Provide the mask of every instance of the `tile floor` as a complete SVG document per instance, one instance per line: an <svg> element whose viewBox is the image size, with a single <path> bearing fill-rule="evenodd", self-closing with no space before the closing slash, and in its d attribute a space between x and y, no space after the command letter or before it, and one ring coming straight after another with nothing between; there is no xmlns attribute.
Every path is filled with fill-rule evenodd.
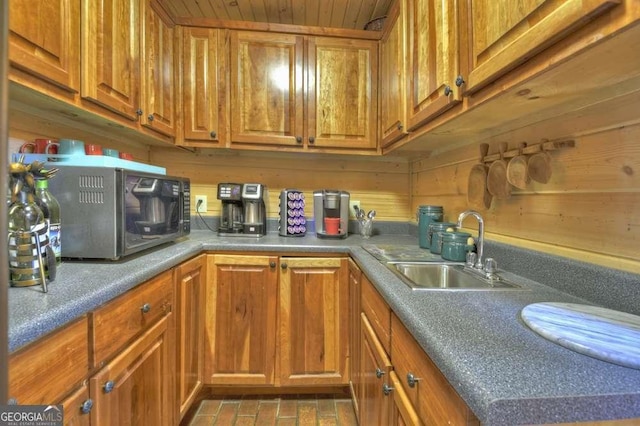
<svg viewBox="0 0 640 426"><path fill-rule="evenodd" d="M357 421L351 400L343 395L273 395L271 396L252 396L215 398L202 400L190 419L182 422L183 426L209 426L213 425L228 426L244 426L248 425L261 426L265 425L280 426L357 426Z"/></svg>

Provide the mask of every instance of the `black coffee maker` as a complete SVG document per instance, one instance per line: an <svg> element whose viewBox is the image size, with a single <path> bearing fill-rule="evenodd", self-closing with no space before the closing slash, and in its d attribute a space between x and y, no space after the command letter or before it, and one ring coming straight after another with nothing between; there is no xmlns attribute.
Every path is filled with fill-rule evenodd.
<svg viewBox="0 0 640 426"><path fill-rule="evenodd" d="M218 183L217 198L222 201L221 219L218 231L218 235L234 235L243 233L244 221L243 216L243 202L242 191L243 185L236 183Z"/></svg>

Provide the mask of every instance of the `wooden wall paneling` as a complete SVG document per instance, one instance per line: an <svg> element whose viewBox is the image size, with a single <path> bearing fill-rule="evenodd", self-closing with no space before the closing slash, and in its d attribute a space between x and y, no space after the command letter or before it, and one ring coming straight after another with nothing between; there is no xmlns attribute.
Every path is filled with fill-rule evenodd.
<svg viewBox="0 0 640 426"><path fill-rule="evenodd" d="M563 130L583 133L574 137L576 147L552 152L552 176L547 184L531 182L526 190L514 189L509 200L494 200L491 208L483 213L489 239L495 239L526 247L534 245L538 249L582 259L587 255L592 262L640 272L640 256L634 248L640 244L640 191L640 178L636 171L640 169L640 123L625 122L624 125L613 126L602 120L594 123L598 128L590 132L584 127L593 111L598 111L600 107L574 115L573 122L564 123ZM411 163L411 180L412 196L409 207L413 212L419 204L439 204L444 206L446 219L454 221L459 213L466 209L466 188L469 169L476 161L476 145L469 145ZM491 153L496 151L498 141L509 140L513 149L523 135L535 136L550 135L559 136L555 127L537 126L493 138Z"/></svg>
<svg viewBox="0 0 640 426"><path fill-rule="evenodd" d="M167 168L167 173L171 175L186 176L192 178L192 194L208 195L208 215L220 215L220 203L217 199L217 183L222 182L260 182L267 185L269 193L267 212L269 217L278 217L278 199L280 190L286 188L295 188L304 191L307 196L307 207L305 211L307 217L312 217L312 192L319 189L336 188L349 191L352 199L359 200L365 209L377 209L377 220L407 221L411 215L408 209L409 203L409 166L405 159L374 159L345 156L321 156L285 154L269 155L251 155L247 153L233 153L227 154L216 150L213 154L194 154L167 149L155 149L151 152L152 162Z"/></svg>

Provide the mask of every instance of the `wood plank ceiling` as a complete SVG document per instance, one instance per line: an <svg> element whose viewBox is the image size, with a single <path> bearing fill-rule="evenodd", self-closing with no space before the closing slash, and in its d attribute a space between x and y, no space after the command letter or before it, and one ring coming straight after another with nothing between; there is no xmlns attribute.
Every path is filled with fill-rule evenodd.
<svg viewBox="0 0 640 426"><path fill-rule="evenodd" d="M242 21L337 28L362 30L371 21L385 16L393 0L157 0L176 22L186 22L190 19L211 19L223 21Z"/></svg>

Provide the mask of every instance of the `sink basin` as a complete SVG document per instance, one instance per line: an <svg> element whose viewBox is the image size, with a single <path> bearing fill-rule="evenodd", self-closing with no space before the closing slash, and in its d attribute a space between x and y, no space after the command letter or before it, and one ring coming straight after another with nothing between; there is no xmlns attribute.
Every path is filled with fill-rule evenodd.
<svg viewBox="0 0 640 426"><path fill-rule="evenodd" d="M457 263L436 263L414 262L388 262L387 266L394 272L410 287L414 290L520 290L524 288L514 283L501 278L495 279L488 279L470 272L466 271L464 265Z"/></svg>

